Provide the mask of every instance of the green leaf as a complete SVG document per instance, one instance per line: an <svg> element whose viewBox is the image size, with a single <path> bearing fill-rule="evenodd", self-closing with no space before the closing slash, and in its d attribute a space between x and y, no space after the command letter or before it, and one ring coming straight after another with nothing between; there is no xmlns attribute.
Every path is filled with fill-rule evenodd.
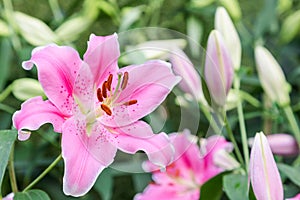
<svg viewBox="0 0 300 200"><path fill-rule="evenodd" d="M15 194L14 199L15 200L50 200L50 196L49 198L48 194L41 190L33 189L35 190L31 190L24 192L19 192Z"/></svg>
<svg viewBox="0 0 300 200"><path fill-rule="evenodd" d="M12 146L16 138L17 134L17 132L13 130L1 130L0 133L0 156L1 160L0 165L0 195L1 193L1 187L3 178L8 161Z"/></svg>
<svg viewBox="0 0 300 200"><path fill-rule="evenodd" d="M101 173L94 186L94 189L101 194L103 200L110 200L112 196L113 186L113 171L109 168L107 168Z"/></svg>
<svg viewBox="0 0 300 200"><path fill-rule="evenodd" d="M144 6L140 6L136 7L127 7L122 9L122 18L121 23L119 28L119 32L120 32L128 30L133 23L140 19L140 17L144 9Z"/></svg>
<svg viewBox="0 0 300 200"><path fill-rule="evenodd" d="M3 89L9 75L9 71L11 67L10 65L11 63L12 53L12 49L10 43L11 42L7 39L3 39L1 43L0 50L0 64L1 68L0 79L0 90L2 90ZM1 24L0 26L0 31L1 29Z"/></svg>
<svg viewBox="0 0 300 200"><path fill-rule="evenodd" d="M282 164L277 164L278 167L281 173L285 175L295 184L300 187L300 178L299 169L297 168L292 167L288 165Z"/></svg>
<svg viewBox="0 0 300 200"><path fill-rule="evenodd" d="M247 195L248 187L248 180L246 176L239 174L230 174L223 176L223 187L226 194L229 198L231 200L238 200L242 199L244 200L248 199L248 193Z"/></svg>
<svg viewBox="0 0 300 200"><path fill-rule="evenodd" d="M225 173L223 173L214 177L208 181L201 187L200 196L200 200L220 200L222 195L222 178L224 174Z"/></svg>
<svg viewBox="0 0 300 200"><path fill-rule="evenodd" d="M266 32L270 31L272 26L273 25L275 24L277 19L276 14L277 1L275 0L267 0L265 1L264 2L264 6L261 10L257 18L257 20L254 29L254 34L255 38L259 38Z"/></svg>

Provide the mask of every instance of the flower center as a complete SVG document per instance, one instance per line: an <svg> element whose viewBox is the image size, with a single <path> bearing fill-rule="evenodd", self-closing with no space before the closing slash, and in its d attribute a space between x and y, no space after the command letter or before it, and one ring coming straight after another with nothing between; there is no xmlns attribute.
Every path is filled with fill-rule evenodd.
<svg viewBox="0 0 300 200"><path fill-rule="evenodd" d="M116 88L115 88L113 92L111 86L112 85L113 75L111 74L109 75L107 80L103 82L102 87L97 88L97 97L99 101L101 104L99 109L100 109L110 116L112 115L112 109L111 109L113 106L122 105L128 106L133 105L137 103L137 100L130 100L125 102L117 103L116 102L122 91L127 87L129 78L129 73L125 71L123 75L120 71L120 73L118 73L118 80Z"/></svg>

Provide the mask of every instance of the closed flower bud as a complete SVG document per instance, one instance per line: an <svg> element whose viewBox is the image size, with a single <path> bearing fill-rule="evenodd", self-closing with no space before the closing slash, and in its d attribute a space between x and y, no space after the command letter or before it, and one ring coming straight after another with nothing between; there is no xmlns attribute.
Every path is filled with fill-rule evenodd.
<svg viewBox="0 0 300 200"><path fill-rule="evenodd" d="M269 51L265 48L261 46L257 46L255 49L255 57L257 69L260 81L264 90L268 96L273 102L277 102L278 104L282 106L286 105L290 103L290 96L289 98L290 86L288 82L287 82L283 72L281 68L275 59Z"/></svg>
<svg viewBox="0 0 300 200"><path fill-rule="evenodd" d="M227 95L231 87L233 78L233 65L230 57L229 52L224 42L223 43L223 38L221 34L217 30L213 30L210 34L208 39L206 56L204 72L206 83L212 99L217 106L222 107L225 105Z"/></svg>
<svg viewBox="0 0 300 200"><path fill-rule="evenodd" d="M282 183L279 172L277 167L267 139L264 134L261 132L256 134L251 151L250 160L249 174L251 183L256 199L261 200L283 200L283 188Z"/></svg>
<svg viewBox="0 0 300 200"><path fill-rule="evenodd" d="M225 8L221 7L218 7L215 16L215 29L219 31L222 35L224 39L224 41L226 45L229 50L229 53L233 63L233 65L235 69L239 69L241 62L241 44L239 36L232 21Z"/></svg>

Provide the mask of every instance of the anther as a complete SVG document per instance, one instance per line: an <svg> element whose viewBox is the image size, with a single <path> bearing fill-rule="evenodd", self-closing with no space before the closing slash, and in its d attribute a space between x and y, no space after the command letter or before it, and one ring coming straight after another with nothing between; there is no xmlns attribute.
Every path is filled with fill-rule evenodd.
<svg viewBox="0 0 300 200"><path fill-rule="evenodd" d="M97 97L99 101L99 102L103 102L103 98L102 95L101 90L99 87L97 90Z"/></svg>
<svg viewBox="0 0 300 200"><path fill-rule="evenodd" d="M102 94L103 98L107 98L107 81L105 81L102 85Z"/></svg>
<svg viewBox="0 0 300 200"><path fill-rule="evenodd" d="M107 90L110 91L111 91L111 86L113 78L113 76L114 75L110 74L107 81Z"/></svg>
<svg viewBox="0 0 300 200"><path fill-rule="evenodd" d="M111 110L107 105L103 104L101 104L101 108L107 115L111 116L112 115L112 111Z"/></svg>
<svg viewBox="0 0 300 200"><path fill-rule="evenodd" d="M124 72L124 73L121 85L121 88L123 91L126 87L128 83L129 76L128 72Z"/></svg>
<svg viewBox="0 0 300 200"><path fill-rule="evenodd" d="M133 105L137 103L137 100L131 100L129 101L124 103L123 105L128 106Z"/></svg>

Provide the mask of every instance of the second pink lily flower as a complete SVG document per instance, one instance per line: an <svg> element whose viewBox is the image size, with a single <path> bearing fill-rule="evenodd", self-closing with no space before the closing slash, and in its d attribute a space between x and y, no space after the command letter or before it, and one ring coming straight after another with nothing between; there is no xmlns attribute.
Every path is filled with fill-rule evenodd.
<svg viewBox="0 0 300 200"><path fill-rule="evenodd" d="M27 130L36 130L45 123L51 123L55 131L62 133L62 154L65 164L65 172L63 180L63 189L65 194L75 196L81 196L87 193L92 187L101 171L112 163L118 149L127 153L134 153L141 149L146 153L150 161L162 167L168 165L172 158L173 150L165 133L154 134L150 126L139 119L153 111L166 97L175 85L179 82L180 78L173 74L169 63L161 61L152 61L141 65L118 68L118 57L120 56L119 45L116 34L105 37L96 36L92 34L88 43L88 47L83 60L81 60L78 53L73 48L65 46L50 45L34 49L30 60L23 63L23 69L30 70L35 64L38 71L38 78L49 100L43 101L41 97L35 97L22 104L21 110L16 112L13 117L13 124L19 131L19 139L24 140L29 138L30 134Z"/></svg>
<svg viewBox="0 0 300 200"><path fill-rule="evenodd" d="M152 177L154 181L147 186L143 193L136 195L134 199L137 200L152 200L156 199L169 200L198 200L200 196L200 189L203 184L213 177L227 169L225 169L217 164L218 154L228 153L232 151L233 148L231 143L226 141L222 136L212 136L206 139L202 139L200 143L201 147L197 146L195 136L191 135L187 129L182 134L174 133L169 135L175 149L175 161L165 169L166 171L155 170L154 166L149 162L145 164L144 168L148 171L154 170Z"/></svg>

